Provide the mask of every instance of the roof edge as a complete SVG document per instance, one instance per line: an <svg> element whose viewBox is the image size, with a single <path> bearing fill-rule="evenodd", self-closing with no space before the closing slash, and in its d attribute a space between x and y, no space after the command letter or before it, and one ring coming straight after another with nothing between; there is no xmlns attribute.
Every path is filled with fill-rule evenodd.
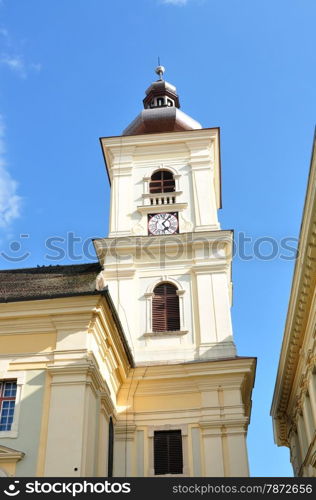
<svg viewBox="0 0 316 500"><path fill-rule="evenodd" d="M314 210L308 210L310 204L316 204L316 196L314 192L313 185L316 181L316 126L314 132L312 151L306 191L302 214L299 236L299 243L297 252L297 256L293 273L285 326L280 353L278 367L270 413L274 420L280 420L279 408L281 399L284 392L285 372L284 370L287 363L291 345L294 335L294 324L296 315L296 311L302 286L302 281L301 279L303 271L307 269L306 257L308 249L307 243L311 235L312 217L316 215ZM292 379L290 387L287 391L287 405L296 370L296 362L291 373ZM276 442L283 441L279 437L275 435ZM304 336L305 330L301 336L301 341Z"/></svg>

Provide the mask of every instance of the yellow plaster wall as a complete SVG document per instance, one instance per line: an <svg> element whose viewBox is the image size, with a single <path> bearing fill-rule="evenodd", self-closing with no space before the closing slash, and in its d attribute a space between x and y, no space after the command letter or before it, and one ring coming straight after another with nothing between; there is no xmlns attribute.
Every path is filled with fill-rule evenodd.
<svg viewBox="0 0 316 500"><path fill-rule="evenodd" d="M14 461L5 461L5 459L2 460L4 461L0 460L0 469L1 469L10 477L14 477L16 473L16 462Z"/></svg>
<svg viewBox="0 0 316 500"><path fill-rule="evenodd" d="M1 354L19 354L24 353L45 352L50 351L54 349L56 345L56 334L52 333L45 333L43 334L24 334L4 335L0 335Z"/></svg>
<svg viewBox="0 0 316 500"><path fill-rule="evenodd" d="M134 400L134 409L136 412L139 411L172 410L185 410L189 408L193 408L200 407L201 400L199 393L186 393L184 394L180 394L144 396L136 396Z"/></svg>

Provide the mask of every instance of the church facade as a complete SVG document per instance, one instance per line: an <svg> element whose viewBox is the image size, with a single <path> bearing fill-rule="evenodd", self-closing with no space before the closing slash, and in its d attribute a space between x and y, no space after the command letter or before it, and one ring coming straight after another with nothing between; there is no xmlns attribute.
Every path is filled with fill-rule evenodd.
<svg viewBox="0 0 316 500"><path fill-rule="evenodd" d="M232 296L231 273L233 235L231 231L221 230L217 212L221 206L220 137L218 128L203 129L199 123L181 111L176 88L163 79L164 68L157 67L159 79L147 89L143 110L120 136L101 138L101 145L111 186L109 237L93 240L99 263L68 266L56 266L0 272L1 287L0 298L0 467L2 475L33 476L100 476L131 477L170 476L245 477L249 475L246 439L251 410L251 399L256 363L255 358L238 356L233 337L230 311Z"/></svg>

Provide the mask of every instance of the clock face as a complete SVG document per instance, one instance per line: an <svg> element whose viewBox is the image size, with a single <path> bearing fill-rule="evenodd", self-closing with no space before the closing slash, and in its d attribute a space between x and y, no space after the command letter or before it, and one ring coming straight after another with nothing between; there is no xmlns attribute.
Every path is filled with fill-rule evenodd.
<svg viewBox="0 0 316 500"><path fill-rule="evenodd" d="M178 232L178 213L160 213L156 214L148 214L148 231L150 235L168 235L173 234Z"/></svg>

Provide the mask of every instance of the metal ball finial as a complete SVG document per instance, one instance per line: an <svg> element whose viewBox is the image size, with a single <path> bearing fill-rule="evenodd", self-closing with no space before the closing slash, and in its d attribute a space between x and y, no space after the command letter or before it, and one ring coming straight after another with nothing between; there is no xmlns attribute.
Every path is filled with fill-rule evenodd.
<svg viewBox="0 0 316 500"><path fill-rule="evenodd" d="M163 75L165 71L165 67L160 65L156 67L155 71L158 76L159 74L160 80L162 80L162 75Z"/></svg>

